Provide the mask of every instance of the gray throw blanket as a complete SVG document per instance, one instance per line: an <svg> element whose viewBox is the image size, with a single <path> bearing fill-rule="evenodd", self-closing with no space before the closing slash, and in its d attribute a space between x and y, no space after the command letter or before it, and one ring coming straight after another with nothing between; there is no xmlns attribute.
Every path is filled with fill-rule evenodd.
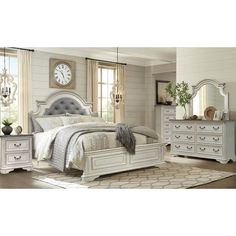
<svg viewBox="0 0 236 236"><path fill-rule="evenodd" d="M136 140L134 135L130 127L129 126L122 123L118 123L115 130L116 132L116 140L118 140L126 149L130 154L135 154Z"/></svg>

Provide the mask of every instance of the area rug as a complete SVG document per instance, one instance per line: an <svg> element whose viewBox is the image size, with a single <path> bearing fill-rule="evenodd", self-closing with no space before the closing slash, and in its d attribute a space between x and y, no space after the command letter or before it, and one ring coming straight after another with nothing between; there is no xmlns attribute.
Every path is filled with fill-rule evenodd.
<svg viewBox="0 0 236 236"><path fill-rule="evenodd" d="M102 176L91 182L82 183L81 178L81 171L74 171L67 173L61 173L41 174L34 172L33 179L39 180L65 189L70 188L91 188L96 189L100 188L105 189L170 189L184 189L193 187L201 185L232 176L236 174L236 173L219 171L188 166L187 165L172 163L166 163L158 167L152 167L148 168L113 174Z"/></svg>

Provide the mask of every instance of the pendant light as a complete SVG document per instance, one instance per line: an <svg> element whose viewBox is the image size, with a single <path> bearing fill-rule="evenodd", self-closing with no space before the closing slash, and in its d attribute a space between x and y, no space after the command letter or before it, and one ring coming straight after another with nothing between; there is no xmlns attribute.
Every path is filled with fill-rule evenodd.
<svg viewBox="0 0 236 236"><path fill-rule="evenodd" d="M17 88L17 84L14 81L14 77L10 74L7 73L6 65L6 61L5 48L4 49L4 65L3 72L4 73L0 74L0 96L1 94L0 100L4 106L8 106L13 103L14 99L15 101L15 96Z"/></svg>
<svg viewBox="0 0 236 236"><path fill-rule="evenodd" d="M121 104L124 103L124 92L119 82L119 78L118 75L119 77L118 60L118 47L117 50L117 55L116 72L116 81L113 87L112 86L112 90L110 94L111 100L112 107L113 105L115 109L119 109Z"/></svg>

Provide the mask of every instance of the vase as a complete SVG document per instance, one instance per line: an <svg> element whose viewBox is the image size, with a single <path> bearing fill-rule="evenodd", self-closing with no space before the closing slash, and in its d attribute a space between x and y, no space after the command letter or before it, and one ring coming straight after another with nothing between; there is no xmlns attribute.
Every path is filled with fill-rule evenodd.
<svg viewBox="0 0 236 236"><path fill-rule="evenodd" d="M3 128L2 126L2 131L4 134L5 135L10 135L13 130L11 126L4 126Z"/></svg>
<svg viewBox="0 0 236 236"><path fill-rule="evenodd" d="M183 106L184 110L183 118L184 120L189 119L189 114L188 114L186 106L187 104Z"/></svg>

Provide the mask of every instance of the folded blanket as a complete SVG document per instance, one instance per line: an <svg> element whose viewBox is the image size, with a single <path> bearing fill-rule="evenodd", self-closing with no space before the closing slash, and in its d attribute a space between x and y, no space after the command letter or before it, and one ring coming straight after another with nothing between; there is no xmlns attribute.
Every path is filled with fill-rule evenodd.
<svg viewBox="0 0 236 236"><path fill-rule="evenodd" d="M136 140L130 127L129 126L122 123L118 123L115 130L116 132L116 140L118 140L126 149L130 154L135 154L135 152Z"/></svg>

